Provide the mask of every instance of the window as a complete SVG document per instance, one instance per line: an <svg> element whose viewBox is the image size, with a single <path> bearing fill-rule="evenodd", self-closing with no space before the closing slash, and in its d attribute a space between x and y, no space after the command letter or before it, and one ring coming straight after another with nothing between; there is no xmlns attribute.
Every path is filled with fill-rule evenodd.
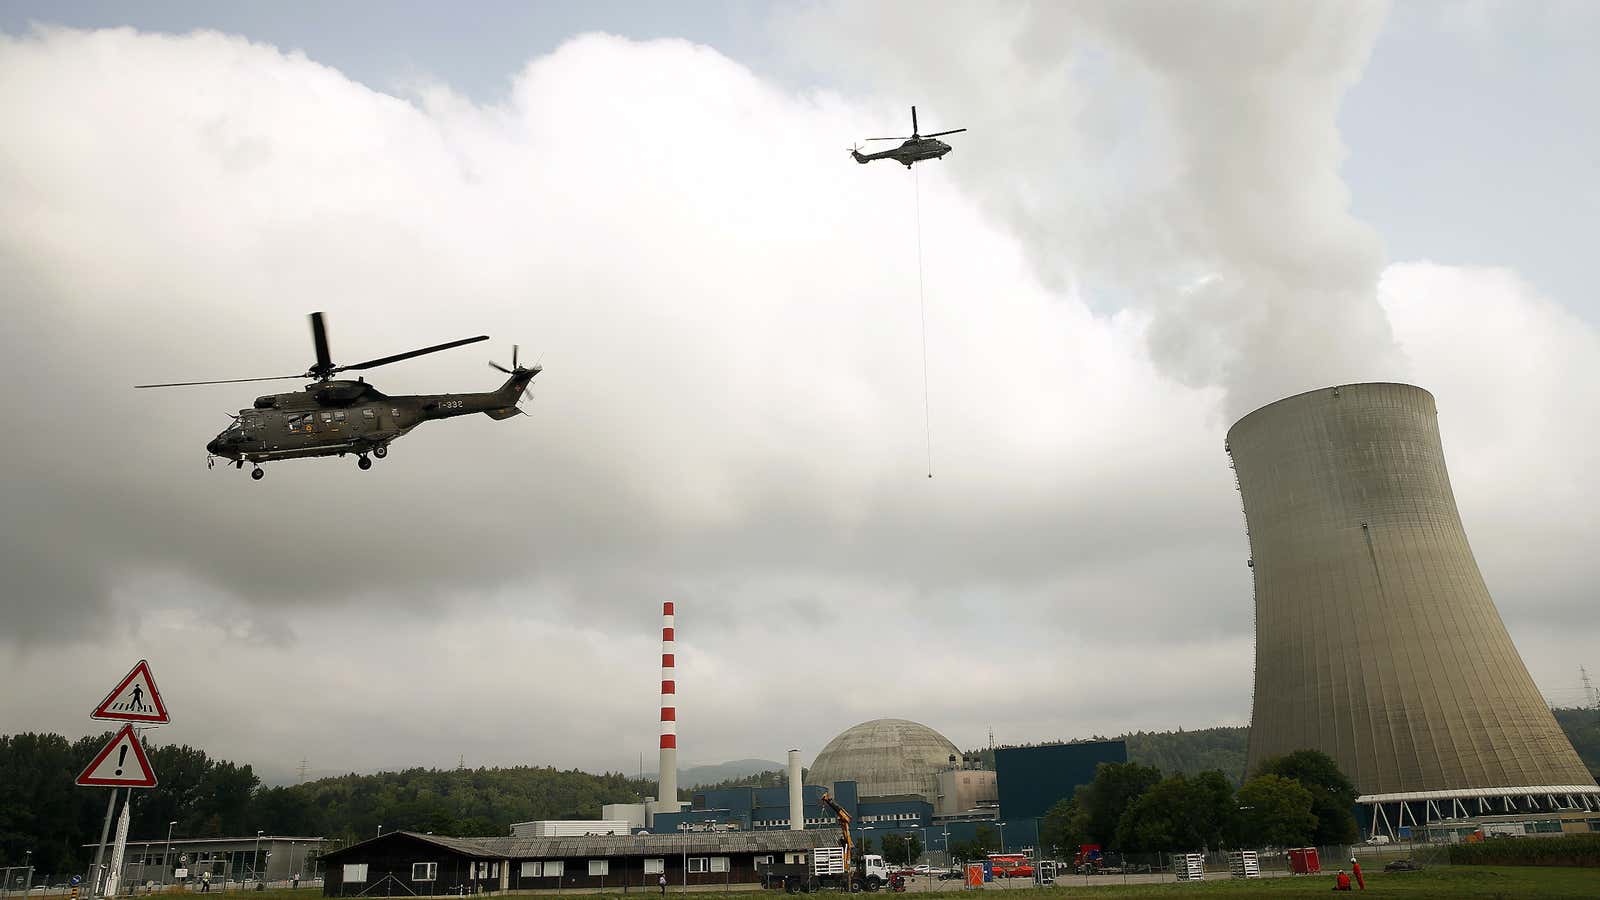
<svg viewBox="0 0 1600 900"><path fill-rule="evenodd" d="M564 875L564 861L558 860L544 861L542 873L544 877L560 877Z"/></svg>
<svg viewBox="0 0 1600 900"><path fill-rule="evenodd" d="M689 873L703 873L708 871L709 865L709 859L706 857L689 857L687 860Z"/></svg>
<svg viewBox="0 0 1600 900"><path fill-rule="evenodd" d="M287 417L287 427L290 432L311 432L313 428L314 418L314 414L305 414L291 415Z"/></svg>
<svg viewBox="0 0 1600 900"><path fill-rule="evenodd" d="M773 861L773 856L771 855L753 856L753 866L758 867L765 865L770 865Z"/></svg>
<svg viewBox="0 0 1600 900"><path fill-rule="evenodd" d="M710 871L714 873L719 872L729 872L729 858L724 856L710 857Z"/></svg>
<svg viewBox="0 0 1600 900"><path fill-rule="evenodd" d="M436 880L437 870L437 862L426 862L424 863L414 863L412 867L412 872L411 879L414 881L432 881Z"/></svg>
<svg viewBox="0 0 1600 900"><path fill-rule="evenodd" d="M605 859L592 859L588 861L588 873L591 877L598 876L605 876L609 874L609 860Z"/></svg>
<svg viewBox="0 0 1600 900"><path fill-rule="evenodd" d="M345 864L343 867L343 877L342 879L344 883L361 883L367 880L368 864Z"/></svg>
<svg viewBox="0 0 1600 900"><path fill-rule="evenodd" d="M332 413L328 412L322 412L321 415L322 421L325 423L332 421Z"/></svg>
<svg viewBox="0 0 1600 900"><path fill-rule="evenodd" d="M537 861L526 861L521 863L520 870L520 877L525 878L533 878L540 877L541 873L541 863Z"/></svg>
<svg viewBox="0 0 1600 900"><path fill-rule="evenodd" d="M794 852L792 853L785 853L785 864L797 864L804 865L807 861L805 852Z"/></svg>
<svg viewBox="0 0 1600 900"><path fill-rule="evenodd" d="M364 408L362 411L364 418L371 419L375 418L375 411L371 408Z"/></svg>
<svg viewBox="0 0 1600 900"><path fill-rule="evenodd" d="M341 410L335 412L334 417L337 422L345 422L347 419L347 415L345 411Z"/></svg>
<svg viewBox="0 0 1600 900"><path fill-rule="evenodd" d="M646 858L644 861L644 874L660 874L664 873L664 860L660 858Z"/></svg>
<svg viewBox="0 0 1600 900"><path fill-rule="evenodd" d="M490 877L498 878L500 874L500 864L497 862L491 865L490 870Z"/></svg>

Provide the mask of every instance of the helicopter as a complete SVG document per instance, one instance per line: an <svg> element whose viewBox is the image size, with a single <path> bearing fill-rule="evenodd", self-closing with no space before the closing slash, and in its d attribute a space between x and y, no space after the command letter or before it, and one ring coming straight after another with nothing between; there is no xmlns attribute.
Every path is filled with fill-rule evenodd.
<svg viewBox="0 0 1600 900"><path fill-rule="evenodd" d="M869 154L862 154L857 146L851 149L851 155L859 163L864 164L877 159L892 159L903 164L909 169L913 163L930 159L940 159L953 149L948 143L935 139L941 136L963 132L968 129L962 128L939 132L925 136L919 135L916 108L912 106L913 134L908 138L900 137L869 138L868 141L900 140L904 142L898 148Z"/></svg>
<svg viewBox="0 0 1600 900"><path fill-rule="evenodd" d="M348 365L335 365L331 360L323 313L312 312L310 318L316 360L304 374L242 379L135 385L140 389L295 379L314 379L302 391L258 396L252 406L232 416L234 422L206 445L209 468L219 456L241 470L246 462L252 463L251 478L264 478L263 462L356 453L360 470L372 468L372 458L383 459L388 455L388 445L423 422L480 413L501 421L523 412L518 405L541 366L521 367L517 347L513 346L511 369L490 360L489 366L510 376L498 390L479 393L387 396L360 376L355 381L332 378L340 372L369 369L489 339L485 334Z"/></svg>

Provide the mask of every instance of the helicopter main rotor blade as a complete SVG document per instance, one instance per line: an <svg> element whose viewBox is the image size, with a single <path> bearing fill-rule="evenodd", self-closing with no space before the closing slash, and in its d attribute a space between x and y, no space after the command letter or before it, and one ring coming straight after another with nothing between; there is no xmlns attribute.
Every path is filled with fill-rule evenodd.
<svg viewBox="0 0 1600 900"><path fill-rule="evenodd" d="M929 138L945 135L963 132L969 130L965 128L960 128L951 130L939 132L923 136Z"/></svg>
<svg viewBox="0 0 1600 900"><path fill-rule="evenodd" d="M917 134L919 129L917 119L916 107L913 105L911 108L913 123L913 133Z"/></svg>
<svg viewBox="0 0 1600 900"><path fill-rule="evenodd" d="M911 140L913 137L907 136L905 137L877 137L864 139L868 141L898 141Z"/></svg>
<svg viewBox="0 0 1600 900"><path fill-rule="evenodd" d="M338 372L348 370L364 370L424 355L490 339L486 334L474 337L458 340L402 353L354 364L333 368L332 372Z"/></svg>
<svg viewBox="0 0 1600 900"><path fill-rule="evenodd" d="M303 379L309 376L299 374L294 375L274 376L255 378L169 383L135 385L135 389L222 384L294 379Z"/></svg>
<svg viewBox="0 0 1600 900"><path fill-rule="evenodd" d="M310 316L311 326L316 356L316 363L310 374L323 377L335 370L330 355L323 314L322 312L312 312Z"/></svg>

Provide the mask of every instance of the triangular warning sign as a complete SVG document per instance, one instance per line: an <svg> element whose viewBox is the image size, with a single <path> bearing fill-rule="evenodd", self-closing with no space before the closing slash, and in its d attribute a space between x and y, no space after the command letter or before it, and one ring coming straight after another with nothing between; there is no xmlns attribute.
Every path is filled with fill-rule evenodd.
<svg viewBox="0 0 1600 900"><path fill-rule="evenodd" d="M148 788L156 786L157 780L142 746L133 731L133 726L129 724L123 727L89 764L76 780L76 784L83 786L135 787Z"/></svg>
<svg viewBox="0 0 1600 900"><path fill-rule="evenodd" d="M140 660L127 675L99 705L91 714L91 718L129 721L147 724L163 724L171 722L146 660Z"/></svg>

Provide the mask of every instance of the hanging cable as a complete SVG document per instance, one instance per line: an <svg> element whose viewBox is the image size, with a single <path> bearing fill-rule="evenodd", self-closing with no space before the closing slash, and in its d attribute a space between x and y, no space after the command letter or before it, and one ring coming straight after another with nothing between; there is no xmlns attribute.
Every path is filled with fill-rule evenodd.
<svg viewBox="0 0 1600 900"><path fill-rule="evenodd" d="M920 218L920 182L914 165L913 168L916 220L918 281L919 291L919 309L921 321L922 363L924 383L925 433L928 473L927 478L932 478L931 425L927 356L927 335L925 293L923 267L923 253Z"/></svg>

